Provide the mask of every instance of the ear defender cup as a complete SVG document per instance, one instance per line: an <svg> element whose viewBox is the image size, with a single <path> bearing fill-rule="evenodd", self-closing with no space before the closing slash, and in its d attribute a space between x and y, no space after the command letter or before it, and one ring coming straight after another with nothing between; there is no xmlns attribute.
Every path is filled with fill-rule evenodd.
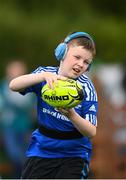
<svg viewBox="0 0 126 180"><path fill-rule="evenodd" d="M88 64L90 65L88 66L87 71L90 71L92 64Z"/></svg>
<svg viewBox="0 0 126 180"><path fill-rule="evenodd" d="M55 55L57 60L60 61L63 59L64 59L65 56L67 52L68 47L67 49L67 44L65 43L60 43L55 50Z"/></svg>
<svg viewBox="0 0 126 180"><path fill-rule="evenodd" d="M78 37L85 37L89 39L94 43L93 39L91 37L88 33L82 32L75 32L66 37L63 43L61 43L56 47L55 52L55 56L58 61L59 61L63 60L66 54L68 49L67 45L69 42L70 41L73 39L74 39Z"/></svg>

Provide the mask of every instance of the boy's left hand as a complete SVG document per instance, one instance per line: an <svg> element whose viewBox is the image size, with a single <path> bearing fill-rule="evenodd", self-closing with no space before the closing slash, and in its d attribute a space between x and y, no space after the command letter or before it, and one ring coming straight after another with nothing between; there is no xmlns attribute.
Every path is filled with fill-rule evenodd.
<svg viewBox="0 0 126 180"><path fill-rule="evenodd" d="M57 108L58 111L61 112L61 113L69 118L75 113L75 112L74 108L68 108L70 109L66 108Z"/></svg>

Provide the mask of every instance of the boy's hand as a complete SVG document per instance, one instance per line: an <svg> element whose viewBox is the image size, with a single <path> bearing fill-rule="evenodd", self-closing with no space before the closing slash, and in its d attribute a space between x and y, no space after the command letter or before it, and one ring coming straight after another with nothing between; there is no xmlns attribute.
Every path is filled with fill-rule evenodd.
<svg viewBox="0 0 126 180"><path fill-rule="evenodd" d="M48 72L44 72L44 78L47 83L49 87L49 88L53 89L53 85L54 83L56 84L59 82L56 80L67 80L68 78L64 76L59 75L52 73Z"/></svg>
<svg viewBox="0 0 126 180"><path fill-rule="evenodd" d="M58 111L67 117L70 118L75 114L73 113L76 113L74 109L75 108L68 108L70 109L66 108L57 108Z"/></svg>

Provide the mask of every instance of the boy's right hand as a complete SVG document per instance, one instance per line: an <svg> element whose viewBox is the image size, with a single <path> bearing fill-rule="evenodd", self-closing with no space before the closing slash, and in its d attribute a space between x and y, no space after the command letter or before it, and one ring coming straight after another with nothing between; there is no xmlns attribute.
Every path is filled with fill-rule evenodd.
<svg viewBox="0 0 126 180"><path fill-rule="evenodd" d="M68 78L64 76L55 74L50 72L43 72L44 78L47 83L49 87L49 88L53 89L53 85L54 83L57 84L58 82L58 80L67 80Z"/></svg>

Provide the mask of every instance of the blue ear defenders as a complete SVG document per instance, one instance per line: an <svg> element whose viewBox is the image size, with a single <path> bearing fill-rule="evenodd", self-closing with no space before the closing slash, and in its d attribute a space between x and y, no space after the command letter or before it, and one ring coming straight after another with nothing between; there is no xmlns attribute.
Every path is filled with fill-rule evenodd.
<svg viewBox="0 0 126 180"><path fill-rule="evenodd" d="M87 69L88 72L91 68L92 64L93 63L90 63Z"/></svg>
<svg viewBox="0 0 126 180"><path fill-rule="evenodd" d="M63 60L66 54L68 49L67 44L72 40L78 37L85 37L89 39L93 42L94 42L90 35L84 32L76 32L72 34L71 34L65 38L64 42L59 44L56 48L55 51L55 56L58 61L59 61Z"/></svg>
<svg viewBox="0 0 126 180"><path fill-rule="evenodd" d="M64 59L67 52L68 48L67 44L72 40L79 37L85 37L89 39L94 43L93 39L91 37L88 33L82 32L76 32L72 34L71 34L65 38L64 42L59 44L56 48L55 51L55 56L58 61L60 61ZM89 70L91 66L91 64L90 64L87 70Z"/></svg>

